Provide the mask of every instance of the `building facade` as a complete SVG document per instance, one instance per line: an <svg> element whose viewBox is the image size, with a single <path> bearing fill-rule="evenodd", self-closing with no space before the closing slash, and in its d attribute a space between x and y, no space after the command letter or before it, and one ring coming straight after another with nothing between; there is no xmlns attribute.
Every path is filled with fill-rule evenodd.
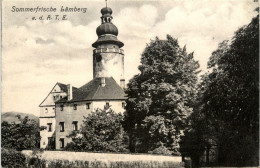
<svg viewBox="0 0 260 168"><path fill-rule="evenodd" d="M110 108L118 113L124 111L126 97L124 91L125 87L124 70L124 52L121 48L124 44L117 39L118 31L117 27L112 22L112 8L106 7L101 9L101 25L97 27L96 32L98 36L98 40L91 45L94 47L93 54L93 80L78 88L72 87L72 85L63 85L62 93L60 93L58 99L52 99L51 103L45 103L40 105L42 111L47 106L41 106L47 104L51 104L51 107L54 111L51 116L43 116L43 120L40 125L43 126L47 126L46 130L41 131L42 141L41 148L45 148L51 134L55 136L55 149L62 150L69 142L73 141L68 136L75 130L79 130L81 125L83 124L84 117L98 109ZM51 93L47 96L46 100L50 98L47 97L55 98L51 90ZM48 130L50 121L51 120L51 126L54 126L50 133Z"/></svg>
<svg viewBox="0 0 260 168"><path fill-rule="evenodd" d="M55 140L55 134L54 136L55 131L56 119L55 110L56 112L55 106L55 102L67 96L67 86L64 84L60 83L56 83L47 96L42 102L39 106L40 107L40 111L39 124L41 129L40 134L41 137L40 148L46 148L48 145L49 140L52 139L54 142Z"/></svg>

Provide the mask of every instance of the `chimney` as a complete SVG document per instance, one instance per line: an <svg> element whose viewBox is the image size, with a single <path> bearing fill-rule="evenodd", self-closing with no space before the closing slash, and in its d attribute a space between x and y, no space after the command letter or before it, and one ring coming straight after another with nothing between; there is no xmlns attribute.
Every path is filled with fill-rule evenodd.
<svg viewBox="0 0 260 168"><path fill-rule="evenodd" d="M124 91L125 87L125 79L120 79L120 86Z"/></svg>
<svg viewBox="0 0 260 168"><path fill-rule="evenodd" d="M101 85L103 88L106 84L105 81L105 77L102 77L101 80Z"/></svg>
<svg viewBox="0 0 260 168"><path fill-rule="evenodd" d="M67 93L68 91L67 96L68 100L72 100L73 96L72 91L72 86L73 85L69 84L67 86Z"/></svg>

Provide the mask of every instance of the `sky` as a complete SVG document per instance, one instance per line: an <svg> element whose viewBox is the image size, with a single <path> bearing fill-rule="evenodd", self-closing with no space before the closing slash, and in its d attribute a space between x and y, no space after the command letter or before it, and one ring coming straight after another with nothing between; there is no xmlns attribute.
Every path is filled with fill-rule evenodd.
<svg viewBox="0 0 260 168"><path fill-rule="evenodd" d="M97 40L96 29L101 23L100 19L101 15L100 11L105 5L105 0L93 1L30 1L23 0L17 1L3 0L2 6L2 112L14 111L19 112L30 113L39 116L39 105L51 90L54 85L58 82L66 84L71 84L76 87L82 86L93 78L93 68L92 57L93 49L91 45ZM127 83L134 75L139 73L138 66L140 62L141 55L146 45L157 36L161 39L166 39L167 34L177 38L181 47L186 46L188 52L194 52L194 58L199 61L200 65L201 75L207 71L207 62L213 51L217 49L219 43L225 40L230 40L237 29L249 23L253 17L258 14L253 10L259 5L251 0L175 0L131 1L123 0L119 1L115 0L108 0L108 7L111 7L113 11L113 22L119 30L118 39L125 44L123 48L125 52L125 77ZM12 12L13 7L18 8L38 8L36 6L48 8L52 7L57 9L57 12ZM86 12L60 12L60 6L74 8L87 8ZM66 15L67 20L52 20L50 21L37 19L41 16L45 19L48 15L54 17L57 15ZM37 20L32 20L33 16Z"/></svg>

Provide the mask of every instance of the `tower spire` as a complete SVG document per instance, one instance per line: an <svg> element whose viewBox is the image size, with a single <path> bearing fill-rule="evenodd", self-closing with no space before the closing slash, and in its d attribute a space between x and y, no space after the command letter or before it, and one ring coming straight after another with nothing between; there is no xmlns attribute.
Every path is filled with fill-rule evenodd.
<svg viewBox="0 0 260 168"><path fill-rule="evenodd" d="M107 0L105 0L106 2L106 9L107 7Z"/></svg>

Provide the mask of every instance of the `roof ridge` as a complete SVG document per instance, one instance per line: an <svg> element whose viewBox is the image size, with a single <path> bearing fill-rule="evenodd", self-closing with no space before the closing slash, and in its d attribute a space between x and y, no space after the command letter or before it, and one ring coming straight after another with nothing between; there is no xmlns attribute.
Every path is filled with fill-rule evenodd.
<svg viewBox="0 0 260 168"><path fill-rule="evenodd" d="M96 77L76 90L73 89L73 98L71 101L61 100L58 102L70 102L75 101L94 100L105 100L103 99L110 100L122 100L126 99L124 90L123 90L115 80L113 77L105 77L106 79L105 83L107 84L103 87L101 84L101 78L103 77Z"/></svg>

